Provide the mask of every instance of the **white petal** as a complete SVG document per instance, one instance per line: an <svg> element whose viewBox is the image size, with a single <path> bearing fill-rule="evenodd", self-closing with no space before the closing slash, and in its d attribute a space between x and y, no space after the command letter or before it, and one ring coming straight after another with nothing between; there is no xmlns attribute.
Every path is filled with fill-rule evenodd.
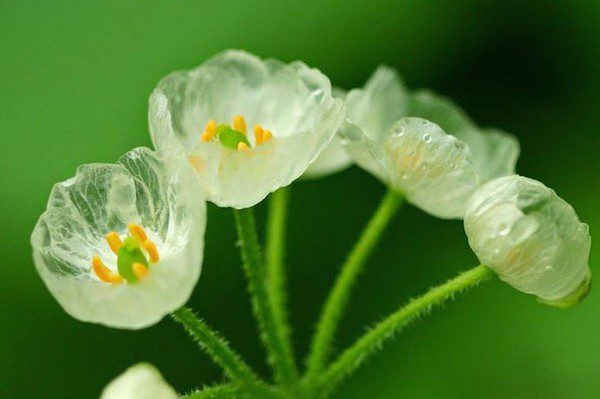
<svg viewBox="0 0 600 399"><path fill-rule="evenodd" d="M517 289L536 296L546 303L561 307L570 306L580 301L589 292L591 275L588 265L590 246L589 226L580 222L573 208L542 183L521 176L513 175L493 180L480 187L468 201L464 219L465 229L471 247L482 263L495 270L502 279Z"/></svg>
<svg viewBox="0 0 600 399"><path fill-rule="evenodd" d="M128 153L116 164L90 164L78 168L76 176L54 186L46 210L37 223L31 239L36 267L48 288L67 313L80 320L122 328L142 328L158 322L161 318L187 301L198 279L201 270L204 228L206 219L204 202L196 198L192 201L186 188L194 179L190 169L182 167L170 172L150 149L138 148ZM158 248L160 255L159 263L151 266L149 275L137 284L112 285L98 280L91 268L91 258L97 254L110 269L116 270L116 256L109 249L104 237L111 230L125 237L128 223L139 223L147 232Z"/></svg>
<svg viewBox="0 0 600 399"><path fill-rule="evenodd" d="M475 171L471 152L467 145L454 137L445 133L438 125L419 118L403 118L392 128L385 145L386 164L392 186L405 193L408 201L437 217L446 218L457 218L462 217L466 200L479 184L479 177Z"/></svg>
<svg viewBox="0 0 600 399"><path fill-rule="evenodd" d="M404 84L395 70L380 65L362 89L355 89L349 92L346 102L348 120L363 129L366 136L377 142L382 142L391 126L405 115L408 97Z"/></svg>
<svg viewBox="0 0 600 399"><path fill-rule="evenodd" d="M449 99L426 90L420 90L410 96L407 115L426 119L438 124L444 131L469 144L477 171L483 182L498 177L514 173L516 163L520 150L518 141L512 135L493 129L488 130L479 128L466 114L459 106Z"/></svg>
<svg viewBox="0 0 600 399"><path fill-rule="evenodd" d="M310 164L307 170L303 175L303 177L308 179L319 178L339 172L350 166L352 162L351 158L343 147L341 140L337 134L333 138L328 147L324 149L314 162ZM340 88L334 87L332 90L332 94L334 98L338 98L344 100L346 96L346 91Z"/></svg>
<svg viewBox="0 0 600 399"><path fill-rule="evenodd" d="M176 399L179 397L175 390L165 381L158 370L149 364L142 363L131 367L124 372L109 383L102 392L100 399Z"/></svg>
<svg viewBox="0 0 600 399"><path fill-rule="evenodd" d="M239 208L250 207L261 201L267 194L290 183L304 173L310 164L330 143L343 117L342 100L332 98L330 82L324 75L300 62L285 64L275 60L263 60L242 51L226 51L191 71L174 73L163 79L151 96L149 117L152 139L160 153L169 159L191 158L195 166L199 189L203 190L208 199L218 205ZM250 128L257 124L273 133L274 139L252 148L246 153L226 148L216 141L207 143L199 141L200 135L208 120L213 119L220 123L230 121L233 115L243 115ZM249 133L249 141L254 142Z"/></svg>

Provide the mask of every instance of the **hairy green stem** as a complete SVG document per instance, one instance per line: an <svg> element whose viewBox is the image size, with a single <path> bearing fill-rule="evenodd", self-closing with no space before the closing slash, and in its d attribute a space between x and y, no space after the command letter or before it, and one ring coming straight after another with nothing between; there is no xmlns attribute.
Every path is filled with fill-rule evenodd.
<svg viewBox="0 0 600 399"><path fill-rule="evenodd" d="M230 348L228 344L217 332L213 330L197 317L192 310L186 307L182 307L171 314L173 319L181 324L191 337L195 340L202 350L206 352L212 359L217 364L222 367L225 373L229 378L242 386L249 392L259 397L276 398L276 397L268 386L259 380L251 368Z"/></svg>
<svg viewBox="0 0 600 399"><path fill-rule="evenodd" d="M279 329L278 334L283 341L282 344L284 346L286 355L290 357L286 363L295 363L289 322L287 310L287 302L285 286L286 278L285 266L284 262L286 235L286 227L289 199L289 188L285 187L273 193L269 199L268 218L266 241L266 270L267 292L274 313L275 321L275 326Z"/></svg>
<svg viewBox="0 0 600 399"><path fill-rule="evenodd" d="M285 386L290 386L298 380L298 373L289 346L285 346L285 338L280 333L284 330L278 326L274 310L269 301L266 285L266 272L258 241L256 230L253 209L234 210L244 269L247 279L252 302L252 308L258 323L261 338L268 352L268 360L274 371L275 380Z"/></svg>
<svg viewBox="0 0 600 399"><path fill-rule="evenodd" d="M205 387L201 389L182 396L181 399L233 399L238 397L241 391L236 385L230 384L224 384L222 385L218 385Z"/></svg>
<svg viewBox="0 0 600 399"><path fill-rule="evenodd" d="M366 261L380 239L383 232L403 201L402 195L393 191L388 191L368 223L342 267L325 303L312 340L310 353L306 360L307 372L307 379L311 380L322 372L329 358L332 348L332 342L335 336L343 311L346 306L349 296L363 268Z"/></svg>
<svg viewBox="0 0 600 399"><path fill-rule="evenodd" d="M484 265L480 265L463 273L441 285L431 289L427 293L420 297L412 300L407 304L380 322L372 329L360 338L349 348L344 351L310 386L322 395L329 392L345 377L360 367L367 357L381 348L382 344L392 337L410 322L428 313L434 305L439 305L451 298L456 294L476 286L493 275L492 271Z"/></svg>

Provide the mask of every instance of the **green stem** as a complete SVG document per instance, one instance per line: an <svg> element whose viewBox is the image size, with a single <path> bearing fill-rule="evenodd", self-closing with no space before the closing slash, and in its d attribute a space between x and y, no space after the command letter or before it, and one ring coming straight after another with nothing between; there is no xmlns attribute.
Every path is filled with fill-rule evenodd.
<svg viewBox="0 0 600 399"><path fill-rule="evenodd" d="M403 201L402 194L389 190L382 200L378 208L369 221L341 269L325 303L314 334L309 355L306 361L307 371L307 379L311 380L322 372L330 355L332 348L332 342L337 330L343 310L346 306L349 297L358 277L363 270L365 262L377 244L383 232Z"/></svg>
<svg viewBox="0 0 600 399"><path fill-rule="evenodd" d="M252 302L252 308L258 323L261 338L268 352L268 360L274 371L275 380L288 387L298 380L298 374L294 363L292 354L284 343L285 339L281 334L282 329L277 326L277 319L268 298L266 283L266 272L257 237L253 209L234 210L241 248L244 270L248 280L248 284Z"/></svg>
<svg viewBox="0 0 600 399"><path fill-rule="evenodd" d="M218 333L213 330L197 317L191 309L183 307L171 313L172 318L183 326L190 336L195 340L202 350L206 352L212 359L217 364L222 367L226 375L232 380L245 387L247 391L259 396L264 394L264 397L276 397L268 386L259 380L251 368L230 348L228 344Z"/></svg>
<svg viewBox="0 0 600 399"><path fill-rule="evenodd" d="M266 245L266 270L267 292L273 311L275 319L275 325L278 329L278 336L280 336L286 353L290 358L286 359L286 363L295 363L288 316L287 311L287 302L285 286L286 275L284 262L286 235L286 226L289 198L289 188L285 187L273 193L269 199L268 218Z"/></svg>
<svg viewBox="0 0 600 399"><path fill-rule="evenodd" d="M219 385L207 387L201 389L182 396L181 399L230 399L237 398L241 392L239 388L232 384L222 384L224 385Z"/></svg>
<svg viewBox="0 0 600 399"><path fill-rule="evenodd" d="M406 305L393 313L360 338L349 348L344 351L318 378L315 384L310 386L317 392L322 393L329 392L345 377L361 366L368 356L380 349L383 343L392 337L410 322L428 313L434 305L438 305L451 298L456 294L476 286L494 274L487 266L480 265L459 275L453 279L437 287L431 289L424 295L411 301Z"/></svg>

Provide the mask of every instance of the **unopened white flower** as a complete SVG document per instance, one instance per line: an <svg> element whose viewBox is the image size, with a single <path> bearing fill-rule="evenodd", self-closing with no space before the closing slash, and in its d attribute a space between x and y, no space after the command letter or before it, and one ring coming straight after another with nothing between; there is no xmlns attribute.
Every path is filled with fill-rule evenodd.
<svg viewBox="0 0 600 399"><path fill-rule="evenodd" d="M181 306L189 297L199 277L203 250L203 237L206 219L204 201L191 196L187 188L195 178L189 167L179 167L171 173L155 153L146 148L138 148L126 154L115 164L92 164L80 166L75 176L53 187L46 210L39 219L31 238L35 264L40 275L50 291L67 313L80 320L122 328L142 328L158 322L163 316Z"/></svg>
<svg viewBox="0 0 600 399"><path fill-rule="evenodd" d="M351 165L352 161L343 146L340 137L336 134L328 146L321 153L314 162L312 162L302 177L308 179L319 178L342 171ZM345 99L347 92L341 88L333 87L332 94L334 98Z"/></svg>
<svg viewBox="0 0 600 399"><path fill-rule="evenodd" d="M179 397L177 393L163 378L159 371L151 365L146 363L140 363L129 368L124 372L109 383L102 392L100 399L176 399Z"/></svg>
<svg viewBox="0 0 600 399"><path fill-rule="evenodd" d="M459 218L463 215L465 201L478 186L491 178L513 173L519 150L518 142L511 136L497 131L485 131L477 126L457 107L448 100L423 91L412 94L408 92L397 73L388 67L379 67L363 88L352 90L347 97L347 122L339 133L346 149L356 163L389 185L405 193L408 201L433 215L444 218Z"/></svg>
<svg viewBox="0 0 600 399"><path fill-rule="evenodd" d="M579 220L573 208L548 187L533 179L512 175L493 180L480 187L468 201L465 213L464 226L471 247L481 262L495 271L499 277L517 289L536 296L543 302L557 307L568 307L581 301L588 293L591 287L591 274L588 264L591 242L588 226Z"/></svg>
<svg viewBox="0 0 600 399"><path fill-rule="evenodd" d="M170 159L185 159L193 166L199 183L197 187L205 192L206 198L219 206L243 208L252 206L259 202L269 193L287 185L304 173L310 164L329 144L343 118L343 101L332 98L330 82L326 76L300 62L286 64L272 59L262 60L253 55L240 51L227 51L212 58L194 70L172 73L160 81L150 100L149 120L152 139L159 152Z"/></svg>

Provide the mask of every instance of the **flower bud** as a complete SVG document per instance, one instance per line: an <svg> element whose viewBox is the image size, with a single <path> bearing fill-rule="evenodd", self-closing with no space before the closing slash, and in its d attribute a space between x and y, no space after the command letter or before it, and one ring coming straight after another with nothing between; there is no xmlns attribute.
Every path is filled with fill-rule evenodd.
<svg viewBox="0 0 600 399"><path fill-rule="evenodd" d="M588 264L591 242L588 226L580 221L573 208L552 190L538 181L517 175L512 175L493 180L480 187L467 202L464 221L465 230L471 247L481 262L495 271L501 279L520 291L535 295L541 302L557 307L566 308L578 303L586 297L591 288L591 274Z"/></svg>

